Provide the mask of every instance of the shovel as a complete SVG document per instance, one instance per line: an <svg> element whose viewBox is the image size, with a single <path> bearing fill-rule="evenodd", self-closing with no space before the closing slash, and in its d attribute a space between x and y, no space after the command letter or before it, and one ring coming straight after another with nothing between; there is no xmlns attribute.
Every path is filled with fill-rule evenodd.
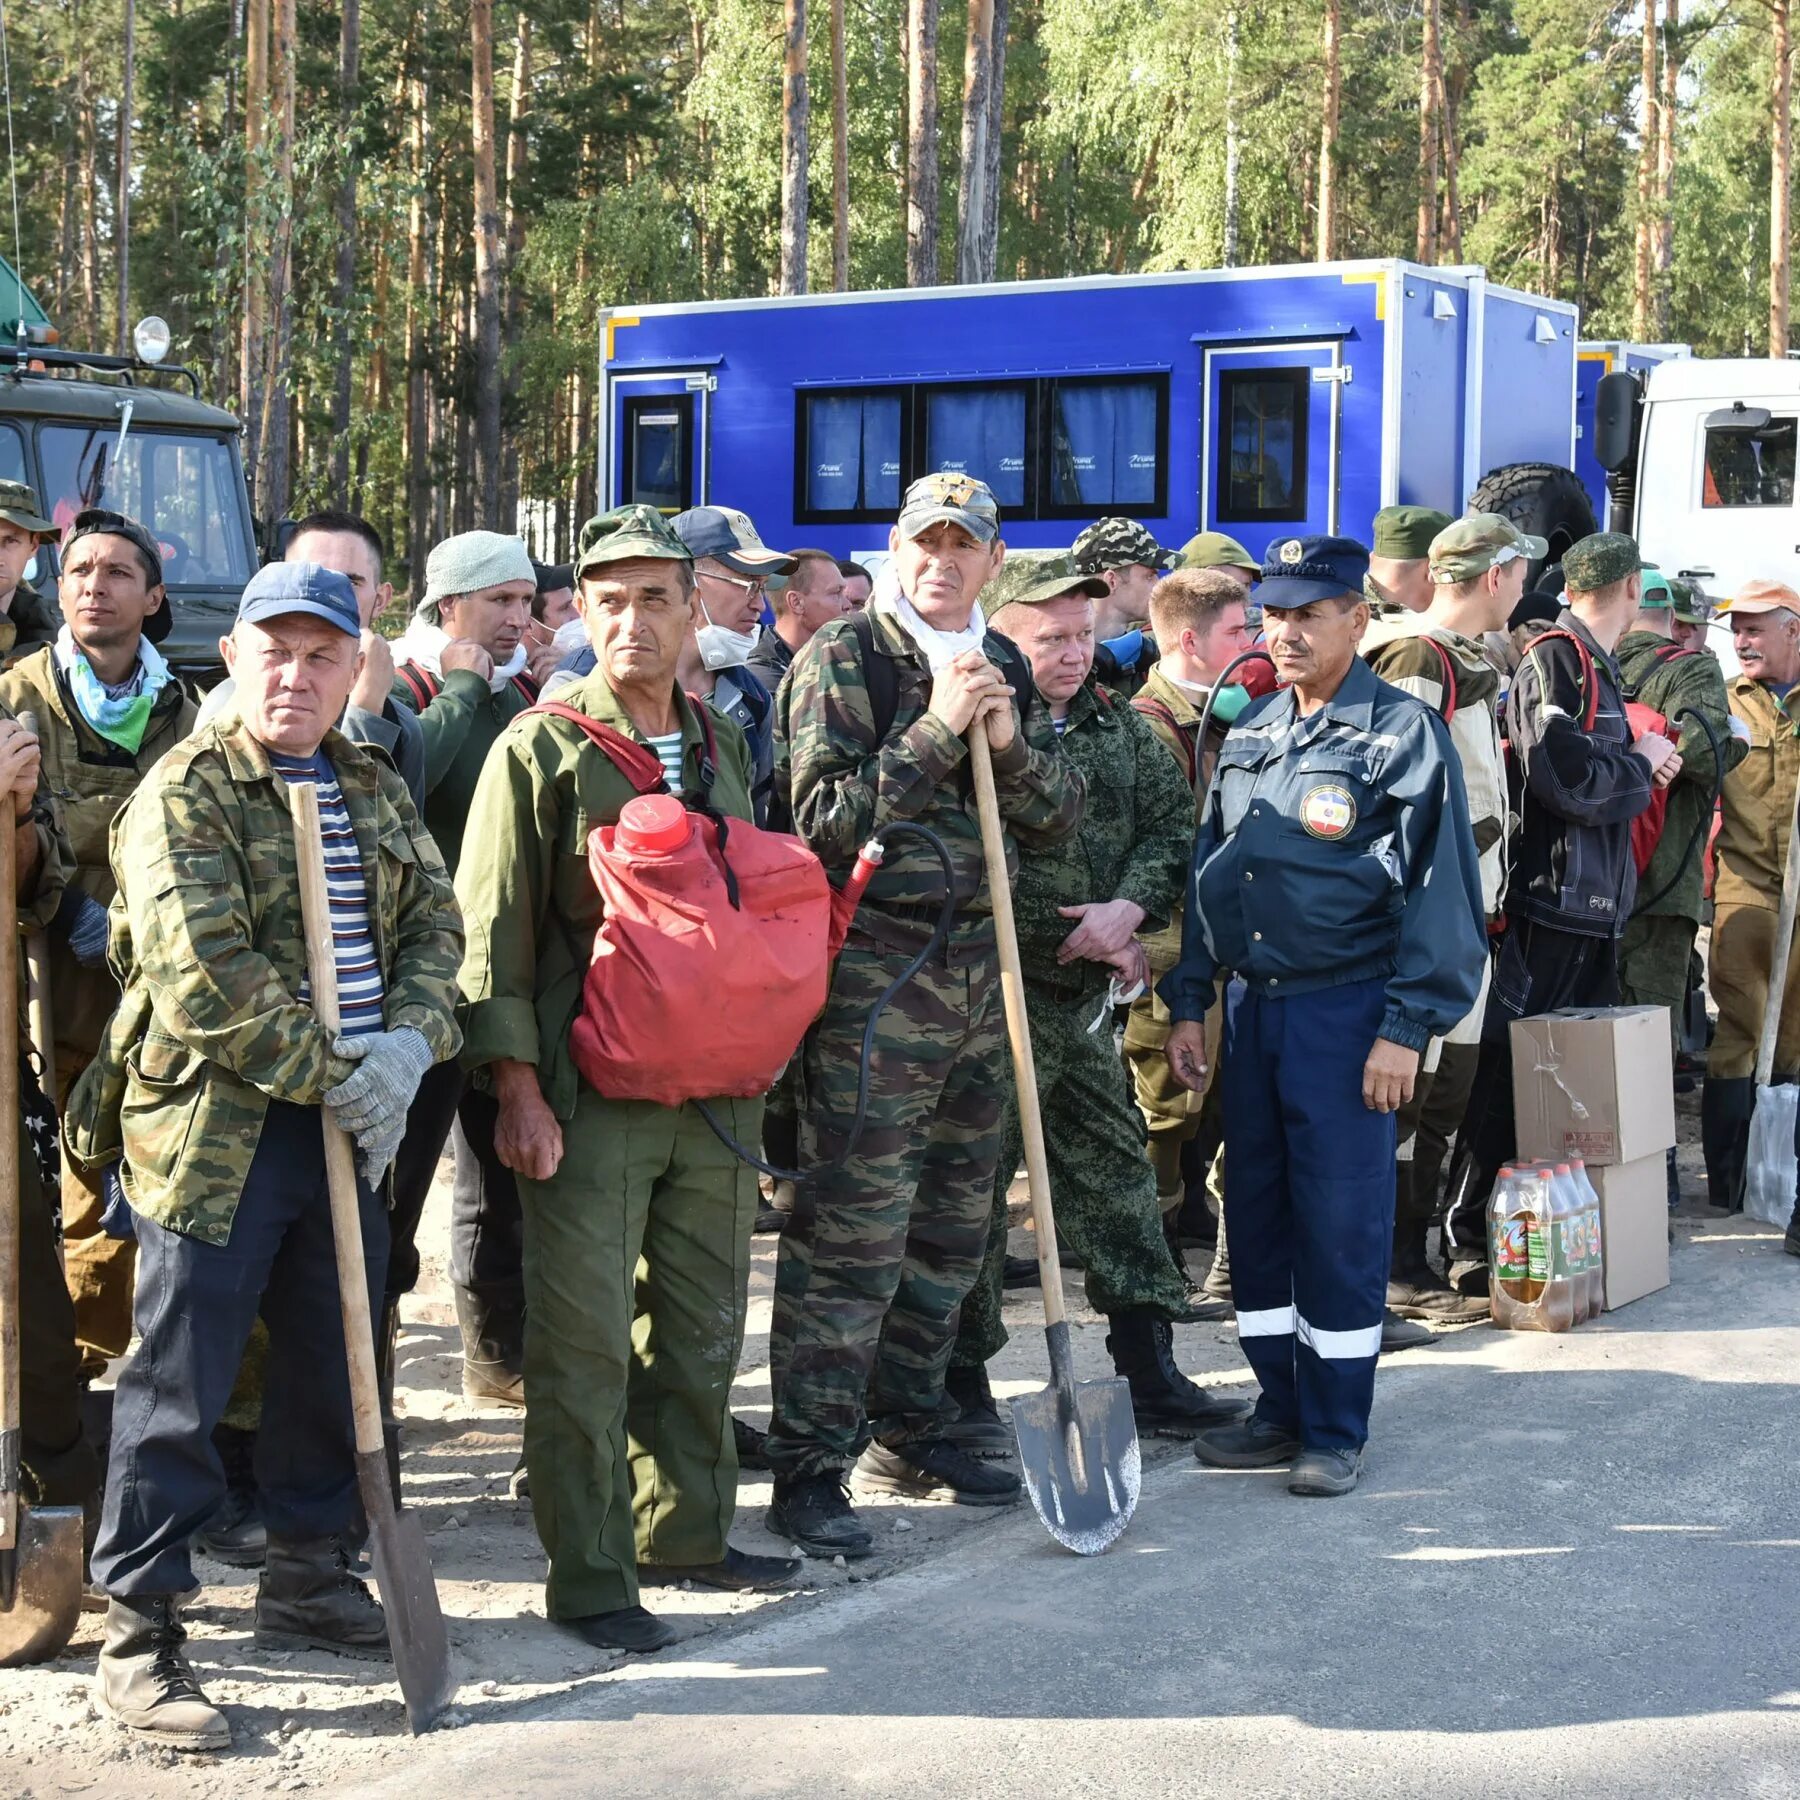
<svg viewBox="0 0 1800 1800"><path fill-rule="evenodd" d="M1800 1091L1791 1085L1771 1086L1797 909L1800 899L1800 796L1797 792L1770 965L1768 995L1754 1076L1755 1098L1749 1134L1744 1207L1747 1216L1785 1228L1796 1205L1795 1118Z"/></svg>
<svg viewBox="0 0 1800 1800"><path fill-rule="evenodd" d="M47 933L41 929L26 937L25 949L27 1013L30 1036L39 1060L43 1091L53 1104L58 1098L54 1029L50 982L50 953ZM38 731L35 715L28 710L17 714L18 723L35 737Z"/></svg>
<svg viewBox="0 0 1800 1800"><path fill-rule="evenodd" d="M56 1655L68 1644L78 1619L82 1589L83 1511L78 1507L31 1507L20 1494L21 1456L19 1296L21 1224L19 1059L17 1041L19 944L16 909L16 837L10 818L0 821L0 1668L43 1661Z"/></svg>
<svg viewBox="0 0 1800 1800"><path fill-rule="evenodd" d="M1024 1483L1040 1519L1055 1540L1081 1556L1103 1553L1124 1530L1134 1512L1141 1488L1141 1455L1128 1383L1118 1378L1077 1383L1074 1378L1042 1125L1002 829L985 726L977 720L968 737L987 876L1000 954L1002 991L1013 1061L1037 1249L1051 1380L1049 1387L1010 1403Z"/></svg>
<svg viewBox="0 0 1800 1800"><path fill-rule="evenodd" d="M327 1108L321 1108L327 1175L352 1402L357 1484L370 1528L372 1559L409 1727L414 1736L427 1730L450 1703L457 1685L450 1663L447 1638L428 1550L416 1514L397 1509L385 1457L352 1142ZM312 1004L321 1024L335 1036L340 1019L329 903L316 787L302 782L290 788Z"/></svg>

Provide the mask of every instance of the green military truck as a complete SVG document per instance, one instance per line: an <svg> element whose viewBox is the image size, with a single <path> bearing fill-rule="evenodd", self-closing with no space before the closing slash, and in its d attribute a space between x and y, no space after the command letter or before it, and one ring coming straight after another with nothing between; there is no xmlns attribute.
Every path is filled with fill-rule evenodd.
<svg viewBox="0 0 1800 1800"><path fill-rule="evenodd" d="M85 507L108 506L143 521L161 544L173 626L160 649L188 676L204 676L219 668L218 638L230 627L243 588L258 565L258 548L240 451L241 425L232 414L201 399L198 379L190 369L164 364L168 332L157 319L138 327L136 355L104 355L60 347L49 321L4 260L0 260L0 479L29 483L59 529ZM34 580L43 592L54 593L57 551L53 545L40 550Z"/></svg>

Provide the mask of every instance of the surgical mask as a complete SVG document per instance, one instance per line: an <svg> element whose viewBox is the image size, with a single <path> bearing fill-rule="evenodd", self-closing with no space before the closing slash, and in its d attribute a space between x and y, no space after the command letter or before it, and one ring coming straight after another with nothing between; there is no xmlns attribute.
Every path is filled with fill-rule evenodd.
<svg viewBox="0 0 1800 1800"><path fill-rule="evenodd" d="M713 623L702 601L701 608L706 623L696 631L696 643L706 671L715 673L743 666L756 648L759 635L755 632L736 632Z"/></svg>

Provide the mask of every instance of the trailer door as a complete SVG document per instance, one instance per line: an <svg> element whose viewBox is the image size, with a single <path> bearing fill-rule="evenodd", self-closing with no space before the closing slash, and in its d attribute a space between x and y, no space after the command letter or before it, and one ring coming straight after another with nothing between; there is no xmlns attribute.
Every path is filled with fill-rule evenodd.
<svg viewBox="0 0 1800 1800"><path fill-rule="evenodd" d="M647 504L671 516L707 501L709 403L715 379L707 370L609 375L610 424L608 466L604 474L605 505Z"/></svg>
<svg viewBox="0 0 1800 1800"><path fill-rule="evenodd" d="M1336 533L1338 520L1338 447L1341 385L1349 376L1339 341L1314 343L1273 343L1206 348L1203 398L1200 512L1204 527L1226 531L1259 553L1273 538Z"/></svg>

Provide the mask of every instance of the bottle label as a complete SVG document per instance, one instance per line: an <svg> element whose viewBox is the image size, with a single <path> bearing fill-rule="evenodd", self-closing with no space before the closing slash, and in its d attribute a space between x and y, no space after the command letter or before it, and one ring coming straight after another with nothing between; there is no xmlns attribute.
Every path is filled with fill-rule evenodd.
<svg viewBox="0 0 1800 1800"><path fill-rule="evenodd" d="M1522 1282L1527 1278L1529 1266L1528 1259L1526 1219L1522 1216L1514 1216L1499 1223L1496 1233L1496 1277L1501 1282Z"/></svg>
<svg viewBox="0 0 1800 1800"><path fill-rule="evenodd" d="M1545 1222L1536 1215L1528 1214L1524 1216L1527 1240L1528 1276L1532 1282L1547 1282L1550 1277L1550 1241Z"/></svg>
<svg viewBox="0 0 1800 1800"><path fill-rule="evenodd" d="M1575 1222L1569 1218L1557 1222L1555 1227L1556 1259L1555 1275L1561 1280L1582 1270L1583 1264Z"/></svg>
<svg viewBox="0 0 1800 1800"><path fill-rule="evenodd" d="M1589 1212L1587 1225L1588 1255L1591 1266L1598 1268L1603 1266L1601 1226L1599 1211L1596 1206Z"/></svg>

